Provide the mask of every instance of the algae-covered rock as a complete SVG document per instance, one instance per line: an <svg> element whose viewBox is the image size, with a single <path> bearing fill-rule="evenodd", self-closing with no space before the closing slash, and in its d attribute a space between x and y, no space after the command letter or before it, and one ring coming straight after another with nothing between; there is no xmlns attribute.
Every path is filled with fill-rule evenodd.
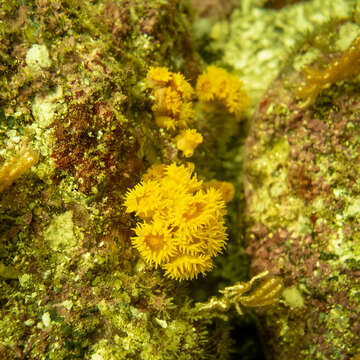
<svg viewBox="0 0 360 360"><path fill-rule="evenodd" d="M359 204L358 175L358 82L319 86L309 101L297 95L296 84L306 87L302 66L321 59L320 68L343 54L358 34L357 13L348 21L356 0L301 1L277 11L265 7L279 7L294 1L193 1L201 15L193 31L194 11L187 0L5 1L0 5L0 358L45 360L80 359L96 360L135 359L228 359L233 350L235 358L256 360L262 355L254 324L257 320L249 308L259 308L260 332L269 334L265 351L277 358L313 358L345 359L357 352L356 340L357 274L360 257L357 242ZM151 232L148 240L155 255L165 242L172 251L156 262L134 247L139 227L156 220L167 237L165 241ZM243 153L250 102L254 108L290 54L300 38L304 46L261 101L246 147L246 181L243 195ZM188 181L199 186L182 188L180 171L165 188L158 184L170 166L191 169ZM326 28L331 47L312 34L316 26L327 22L332 15L342 20ZM136 205L147 204L149 212L123 204L133 188L141 191L131 199ZM170 280L161 266L176 263L177 275L184 271L192 276L175 276ZM253 275L249 281L245 239L247 234ZM138 182L154 185L158 192L149 197ZM190 201L197 191L197 199L211 192L220 200ZM206 272L194 262L194 258L208 270L207 279L185 280ZM276 305L283 278L286 286L280 305ZM213 239L221 241L217 248L207 247ZM183 219L194 225L184 226Z"/></svg>
<svg viewBox="0 0 360 360"><path fill-rule="evenodd" d="M198 57L193 49L191 29L192 11L186 1L117 1L5 1L0 6L0 154L1 158L0 183L0 359L86 359L99 360L122 359L208 359L220 352L226 358L227 348L221 348L222 341L211 340L224 328L223 342L227 345L229 333L226 326L210 327L207 319L194 315L186 286L164 278L162 272L145 264L129 239L136 220L125 212L122 202L125 192L136 184L150 165L179 159L176 148L171 142L169 134L154 123L152 108L153 102L145 81L149 66L166 66L192 80L199 71Z"/></svg>
<svg viewBox="0 0 360 360"><path fill-rule="evenodd" d="M344 59L349 59L350 53L360 51L353 35L345 49L340 47L350 36L342 36L351 28L356 37L360 29L355 23L339 24L333 23L331 31L317 34L313 44L305 43L265 93L253 118L246 146L246 168L245 191L247 200L248 252L252 259L251 267L254 273L266 269L284 279L285 288L282 303L262 318L261 325L268 359L350 359L359 357L359 262L360 258L359 235L359 185L360 154L359 79L350 67L357 63L357 56L345 64ZM333 70L338 61L342 68L335 82L327 81L315 95L309 92L309 98L304 98L303 92L318 74L329 74L329 80L334 76ZM314 77L307 77L311 70ZM353 76L347 77L349 71Z"/></svg>

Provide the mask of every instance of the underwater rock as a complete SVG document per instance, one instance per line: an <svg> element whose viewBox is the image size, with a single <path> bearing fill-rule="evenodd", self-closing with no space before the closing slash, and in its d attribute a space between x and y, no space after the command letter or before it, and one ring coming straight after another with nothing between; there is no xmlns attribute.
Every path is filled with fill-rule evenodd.
<svg viewBox="0 0 360 360"><path fill-rule="evenodd" d="M306 59L313 69L325 69L348 53L346 49L338 50L349 23L334 27L332 31L317 35L317 41L310 45L306 43L265 93L252 120L249 136L246 143L245 178L248 253L252 258L251 270L254 274L266 270L283 278L285 288L281 303L265 315L260 315L260 330L262 334L267 358L274 360L331 359L335 360L357 358L360 352L359 340L360 330L359 314L360 302L360 183L359 179L360 159L360 90L358 77L327 84L314 99L307 100L299 96L299 91L306 78L299 64Z"/></svg>
<svg viewBox="0 0 360 360"><path fill-rule="evenodd" d="M194 316L186 287L165 279L162 273L154 268L147 267L130 241L131 230L136 220L126 213L122 203L126 191L137 183L146 169L155 162L169 162L169 154L176 157L175 145L170 146L169 135L154 123L150 93L146 86L146 76L149 66L163 65L194 80L200 66L192 44L191 8L186 0L60 2L54 1L21 2L9 0L0 6L0 144L0 162L4 179L13 174L0 193L0 359L46 359L50 360L75 359L101 360L122 359L188 359L218 357L212 346L214 342L221 349L222 342L217 340L219 329L224 329L221 338L226 345L230 334L227 325L211 329L208 319ZM36 153L36 160L24 165L18 159L25 144Z"/></svg>

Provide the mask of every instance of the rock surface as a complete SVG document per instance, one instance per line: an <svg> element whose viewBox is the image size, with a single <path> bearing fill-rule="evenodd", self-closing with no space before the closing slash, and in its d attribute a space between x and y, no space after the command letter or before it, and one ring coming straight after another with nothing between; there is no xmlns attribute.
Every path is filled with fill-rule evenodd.
<svg viewBox="0 0 360 360"><path fill-rule="evenodd" d="M249 244L247 251L252 259L252 271L256 273L265 269L283 278L285 286L282 303L262 318L262 329L266 352L269 359L279 360L292 359L354 359L359 356L360 260L360 183L359 179L360 159L360 121L359 82L356 78L330 85L320 93L313 103L307 103L298 97L298 87L304 81L301 71L296 70L296 63L308 52L314 51L313 47L303 48L265 93L253 118L249 135L246 144L245 177L246 211L248 227L247 236ZM338 43L342 31L337 31L332 41L326 34L320 35L329 48L327 54L321 55L311 62L316 66L324 66L342 55L341 51L333 52L329 50L331 42Z"/></svg>

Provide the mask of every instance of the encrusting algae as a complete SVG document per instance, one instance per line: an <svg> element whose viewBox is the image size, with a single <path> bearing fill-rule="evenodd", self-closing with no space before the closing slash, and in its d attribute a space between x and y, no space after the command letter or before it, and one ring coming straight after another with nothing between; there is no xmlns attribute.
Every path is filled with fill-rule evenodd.
<svg viewBox="0 0 360 360"><path fill-rule="evenodd" d="M212 187L206 187L197 178L192 165L173 165L159 165L149 169L142 182L127 192L124 204L128 212L134 212L144 221L138 224L134 230L136 235L132 239L133 246L138 249L140 253L147 263L163 268L167 277L179 280L195 279L200 273L204 274L213 268L212 258L221 252L225 247L227 236L224 224L225 202L220 191Z"/></svg>

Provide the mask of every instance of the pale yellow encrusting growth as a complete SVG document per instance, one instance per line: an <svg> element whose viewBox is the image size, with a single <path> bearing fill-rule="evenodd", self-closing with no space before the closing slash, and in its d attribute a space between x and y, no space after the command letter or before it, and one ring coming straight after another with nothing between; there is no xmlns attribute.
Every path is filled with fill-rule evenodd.
<svg viewBox="0 0 360 360"><path fill-rule="evenodd" d="M2 191L6 188L10 186L13 182L25 173L29 168L37 163L39 159L39 152L30 148L25 144L18 153L8 160L0 169L0 191Z"/></svg>

